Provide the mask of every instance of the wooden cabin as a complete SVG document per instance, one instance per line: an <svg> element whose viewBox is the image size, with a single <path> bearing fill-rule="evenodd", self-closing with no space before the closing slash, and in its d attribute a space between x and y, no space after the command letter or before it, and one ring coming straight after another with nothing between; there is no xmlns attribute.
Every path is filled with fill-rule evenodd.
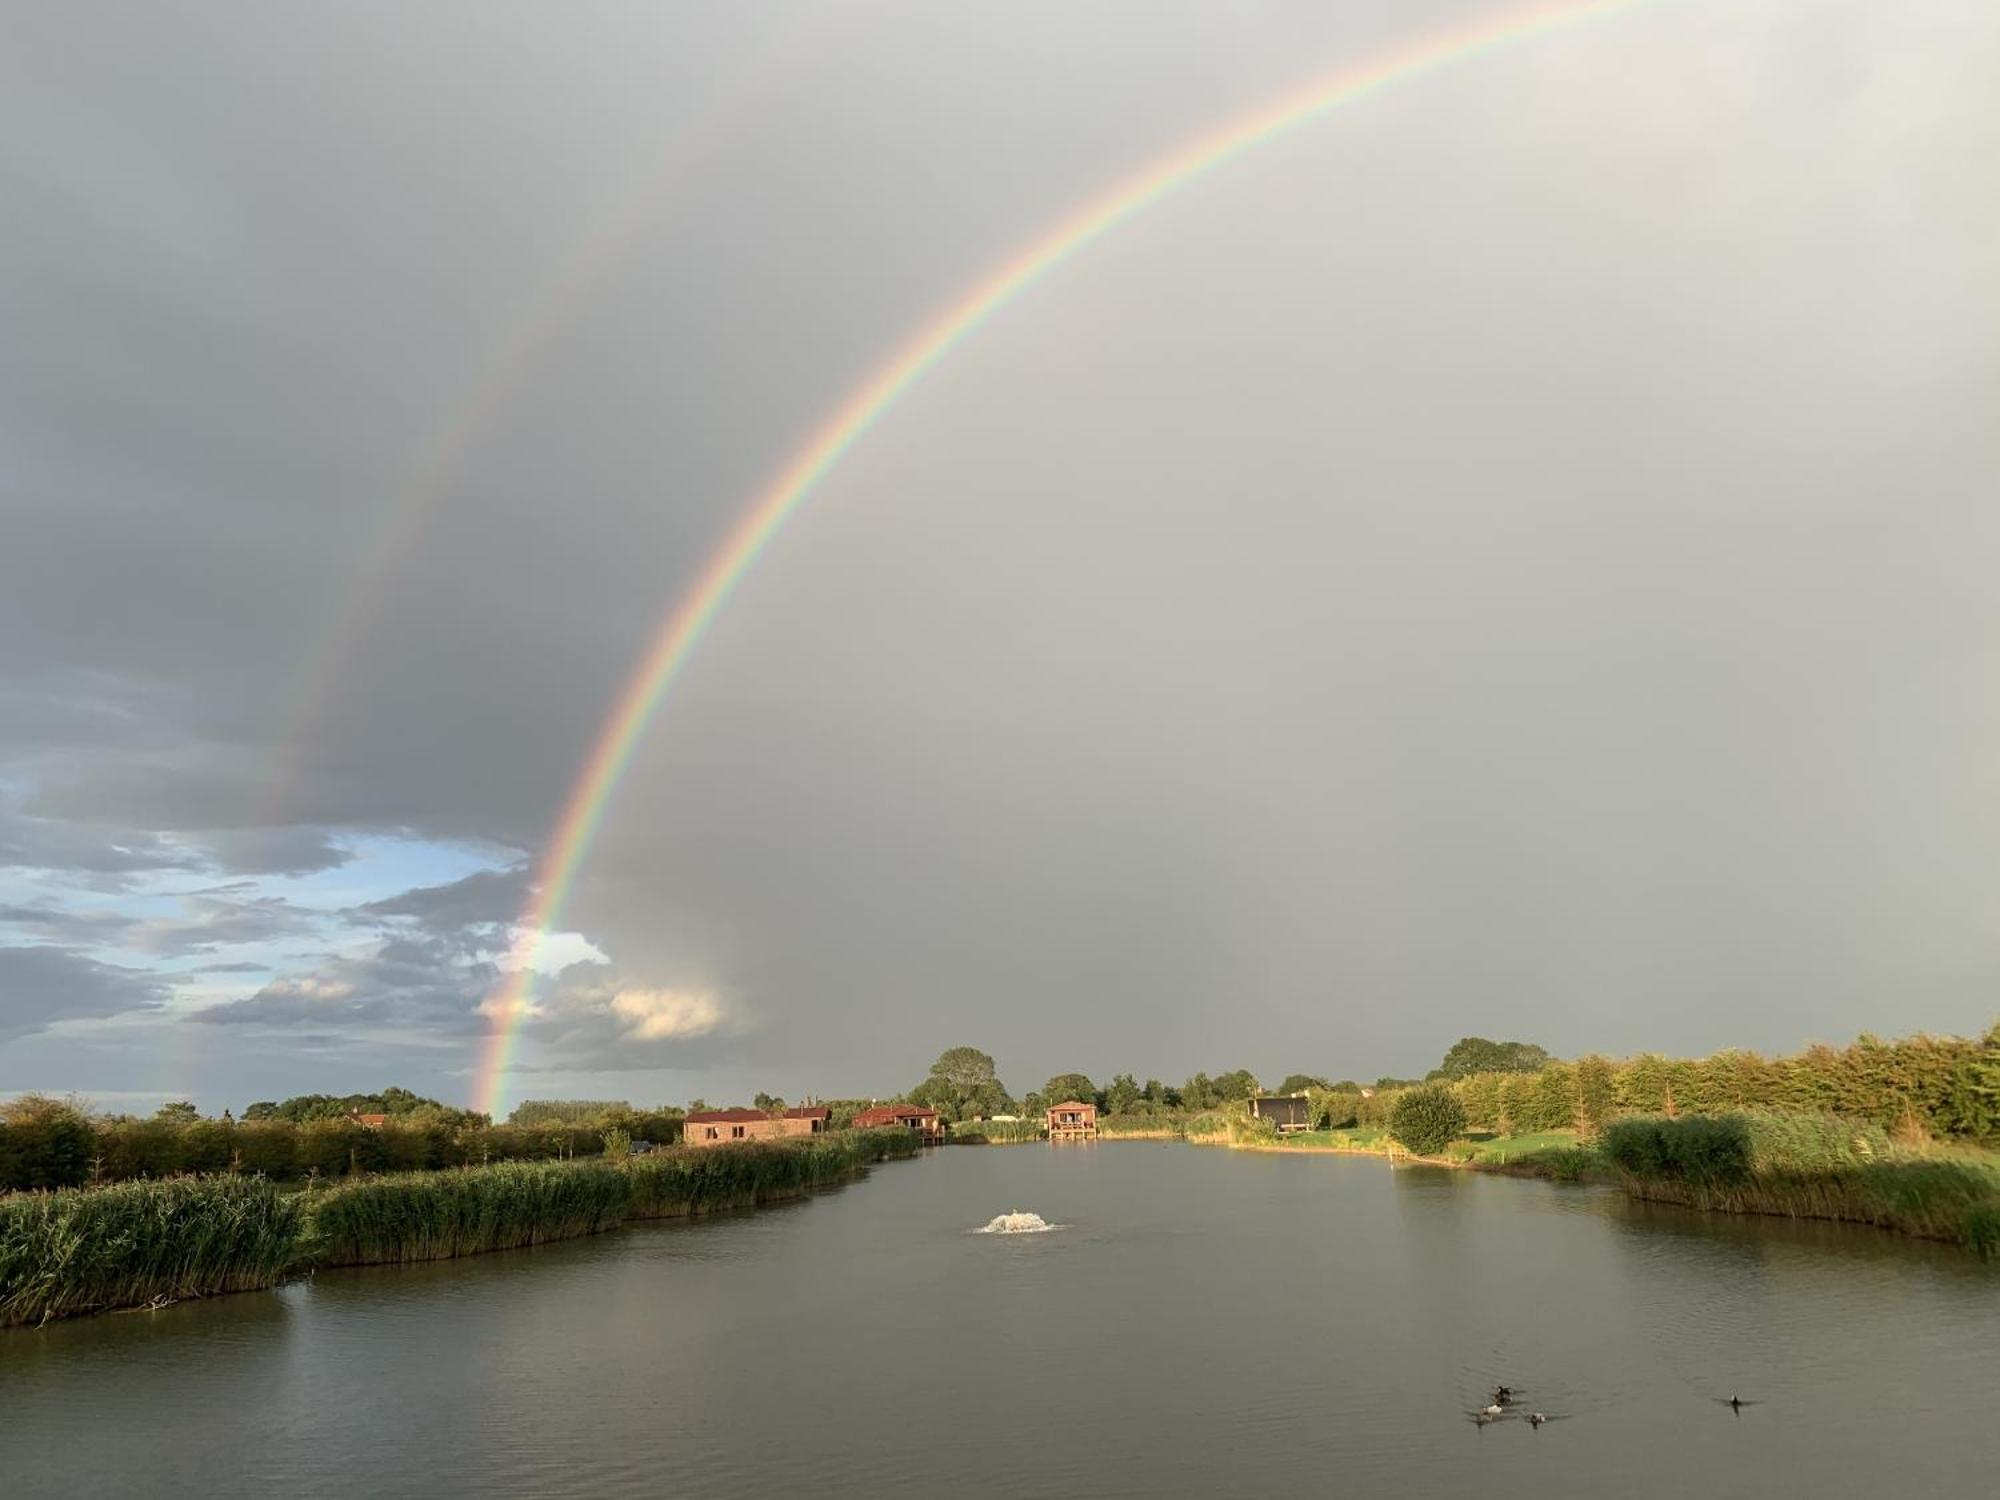
<svg viewBox="0 0 2000 1500"><path fill-rule="evenodd" d="M904 1127L919 1135L926 1145L942 1144L945 1133L938 1112L930 1107L904 1104L871 1107L856 1113L852 1123L855 1129Z"/></svg>
<svg viewBox="0 0 2000 1500"><path fill-rule="evenodd" d="M1287 1134L1311 1129L1312 1113L1309 1098L1303 1093L1289 1095L1252 1097L1249 1102L1251 1117L1274 1122L1279 1133Z"/></svg>
<svg viewBox="0 0 2000 1500"><path fill-rule="evenodd" d="M825 1132L829 1127L830 1110L822 1105L771 1112L744 1108L700 1111L687 1114L684 1123L684 1143L690 1146L708 1147L752 1140L769 1140L797 1137Z"/></svg>
<svg viewBox="0 0 2000 1500"><path fill-rule="evenodd" d="M1097 1110L1095 1104L1073 1100L1050 1106L1047 1112L1047 1133L1049 1141L1093 1140L1097 1133Z"/></svg>

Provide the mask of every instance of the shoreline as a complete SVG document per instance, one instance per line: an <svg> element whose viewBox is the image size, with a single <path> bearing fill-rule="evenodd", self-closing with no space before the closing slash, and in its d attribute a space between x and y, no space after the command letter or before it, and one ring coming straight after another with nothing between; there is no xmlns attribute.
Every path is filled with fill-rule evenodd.
<svg viewBox="0 0 2000 1500"><path fill-rule="evenodd" d="M1392 1170L1408 1165L1477 1172L1504 1177L1619 1188L1629 1202L1677 1208L1693 1214L1845 1224L1932 1244L1953 1245L1981 1260L2000 1259L2000 1234L1980 1217L1949 1227L1896 1217L1893 1209L1863 1201L1864 1188L1836 1175L1792 1181L1760 1177L1729 1190L1706 1189L1680 1181L1637 1178L1607 1165L1587 1168L1570 1177L1527 1158L1512 1162L1414 1155L1366 1147L1213 1141L1230 1149L1278 1155L1339 1155L1386 1159Z"/></svg>

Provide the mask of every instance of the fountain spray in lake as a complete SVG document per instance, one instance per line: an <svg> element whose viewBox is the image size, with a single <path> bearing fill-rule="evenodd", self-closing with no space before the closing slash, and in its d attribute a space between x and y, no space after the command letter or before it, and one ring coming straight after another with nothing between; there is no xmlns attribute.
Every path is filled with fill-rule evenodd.
<svg viewBox="0 0 2000 1500"><path fill-rule="evenodd" d="M974 1232L989 1234L1010 1234L1047 1232L1061 1226L1049 1224L1037 1213L1021 1211L1014 1211L998 1215L981 1229Z"/></svg>

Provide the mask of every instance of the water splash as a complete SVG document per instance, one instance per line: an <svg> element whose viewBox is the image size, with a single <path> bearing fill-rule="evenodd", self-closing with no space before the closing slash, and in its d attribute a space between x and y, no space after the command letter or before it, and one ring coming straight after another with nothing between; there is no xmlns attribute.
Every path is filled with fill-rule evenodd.
<svg viewBox="0 0 2000 1500"><path fill-rule="evenodd" d="M1039 1214L1023 1211L1014 1211L998 1215L982 1228L973 1232L985 1234L1011 1234L1048 1232L1063 1226L1048 1223Z"/></svg>

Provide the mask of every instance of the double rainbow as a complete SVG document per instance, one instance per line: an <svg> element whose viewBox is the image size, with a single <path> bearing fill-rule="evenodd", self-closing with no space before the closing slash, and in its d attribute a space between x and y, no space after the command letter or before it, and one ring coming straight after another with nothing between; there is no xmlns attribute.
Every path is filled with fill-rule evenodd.
<svg viewBox="0 0 2000 1500"><path fill-rule="evenodd" d="M521 916L509 976L485 1006L491 1022L475 1076L472 1108L493 1112L524 1021L530 1016L537 961L562 912L607 806L647 726L735 587L817 485L908 391L978 329L1060 264L1164 197L1260 145L1383 89L1586 19L1631 8L1644 0L1572 0L1531 5L1403 46L1363 64L1338 71L1183 146L1120 182L1050 229L936 315L844 400L750 507L665 618L603 725L564 805L536 874L531 901Z"/></svg>

